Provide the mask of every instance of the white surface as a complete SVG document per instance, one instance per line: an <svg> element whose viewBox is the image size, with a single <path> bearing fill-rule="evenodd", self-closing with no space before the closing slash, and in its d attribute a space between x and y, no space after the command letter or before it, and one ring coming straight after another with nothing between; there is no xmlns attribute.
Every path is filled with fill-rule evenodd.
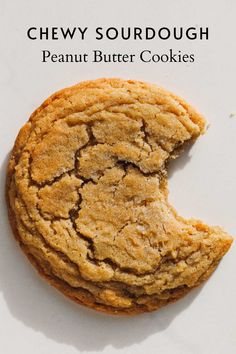
<svg viewBox="0 0 236 354"><path fill-rule="evenodd" d="M211 224L220 224L229 232L236 235L235 201L236 197L236 163L235 159L236 143L236 117L228 117L236 111L235 86L236 79L235 56L235 24L236 2L228 0L127 1L50 1L46 0L36 1L28 0L14 1L0 0L1 46L1 112L0 121L1 161L0 246L0 352L6 354L20 353L35 354L111 353L212 354L236 354L236 275L236 253L234 245L217 270L204 287L193 292L184 299L157 312L133 318L113 318L76 306L42 281L24 258L14 241L7 220L4 198L4 187L6 160L16 135L31 113L47 96L56 90L85 79L113 76L138 79L156 83L184 97L206 116L211 125L204 137L200 138L193 148L171 165L170 200L182 215L198 217ZM30 42L24 33L29 26L88 26L92 29L97 26L171 26L175 24L185 26L210 26L210 41L187 41L167 42L153 41L141 42L127 41L98 43L90 36L86 42L66 41L43 42L38 41ZM164 52L170 48L195 53L196 62L192 64L89 64L40 64L40 50L48 48L55 51L68 51L100 49L113 51L113 46L116 51L138 52L141 48Z"/></svg>

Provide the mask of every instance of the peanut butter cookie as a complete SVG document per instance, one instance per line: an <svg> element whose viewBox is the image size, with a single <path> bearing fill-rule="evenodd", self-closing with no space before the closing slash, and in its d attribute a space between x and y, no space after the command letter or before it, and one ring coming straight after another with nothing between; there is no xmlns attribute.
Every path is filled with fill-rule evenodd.
<svg viewBox="0 0 236 354"><path fill-rule="evenodd" d="M136 81L125 81L117 79L101 79L82 83L55 93L34 112L17 137L9 162L7 181L7 195L10 221L16 238L26 255L42 276L66 295L80 304L114 314L134 314L154 310L179 298L204 281L213 271L232 243L232 238L219 227L210 227L197 220L186 220L178 215L168 201L167 174L166 166L170 159L177 157L183 145L194 140L204 132L205 120L180 98L156 86Z"/></svg>

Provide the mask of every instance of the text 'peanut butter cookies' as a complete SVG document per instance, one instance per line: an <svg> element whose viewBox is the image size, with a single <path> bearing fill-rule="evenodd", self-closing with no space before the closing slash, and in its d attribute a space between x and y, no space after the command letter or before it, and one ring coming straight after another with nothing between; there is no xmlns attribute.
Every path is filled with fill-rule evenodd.
<svg viewBox="0 0 236 354"><path fill-rule="evenodd" d="M16 237L25 253L36 268L49 282L78 303L103 311L116 314L135 314L156 309L179 298L204 281L212 272L231 245L232 238L219 227L210 227L197 220L184 220L168 203L166 163L177 155L182 145L195 139L203 132L205 123L202 117L181 99L155 86L140 82L115 79L100 79L79 84L56 93L44 102L34 113L18 135L9 163L7 182L7 191L10 220Z"/></svg>

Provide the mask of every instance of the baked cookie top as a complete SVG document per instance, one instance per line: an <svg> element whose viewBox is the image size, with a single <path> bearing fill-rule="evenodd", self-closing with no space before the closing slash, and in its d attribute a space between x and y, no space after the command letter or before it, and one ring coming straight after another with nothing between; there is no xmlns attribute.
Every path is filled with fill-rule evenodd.
<svg viewBox="0 0 236 354"><path fill-rule="evenodd" d="M179 216L167 201L167 162L178 155L181 147L197 138L204 130L205 123L203 118L181 99L156 86L136 81L127 81L116 79L101 79L82 83L55 93L36 110L18 135L9 163L7 182L7 191L10 220L16 237L25 253L38 270L48 281L77 302L106 312L135 314L156 309L182 296L209 276L230 246L233 239L218 227L209 227L197 220L186 220Z"/></svg>

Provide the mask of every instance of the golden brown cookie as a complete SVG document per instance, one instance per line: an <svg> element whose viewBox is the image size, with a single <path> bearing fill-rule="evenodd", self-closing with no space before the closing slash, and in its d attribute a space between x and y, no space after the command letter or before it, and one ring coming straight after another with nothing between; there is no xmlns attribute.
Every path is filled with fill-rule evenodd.
<svg viewBox="0 0 236 354"><path fill-rule="evenodd" d="M196 139L204 130L205 123L203 118L181 99L156 86L136 81L125 81L117 79L100 79L82 83L55 93L34 112L17 137L9 162L7 182L7 192L10 222L21 247L35 267L49 282L78 303L113 314L135 314L156 309L181 297L208 277L231 245L232 238L219 227L210 227L197 220L184 220L168 203L167 175L166 166L171 158L175 158L183 145Z"/></svg>

